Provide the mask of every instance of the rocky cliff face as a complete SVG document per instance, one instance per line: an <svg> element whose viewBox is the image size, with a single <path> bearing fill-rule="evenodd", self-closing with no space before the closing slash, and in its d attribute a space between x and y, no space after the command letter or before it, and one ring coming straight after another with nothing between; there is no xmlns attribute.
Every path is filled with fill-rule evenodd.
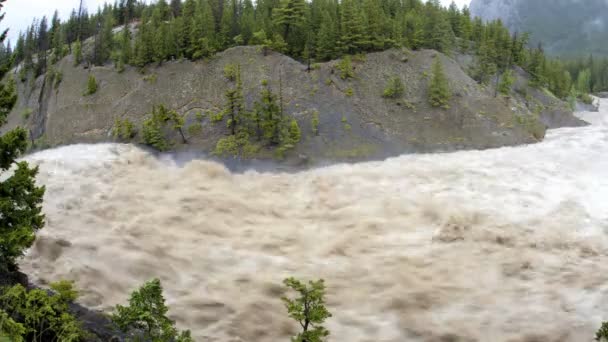
<svg viewBox="0 0 608 342"><path fill-rule="evenodd" d="M532 42L543 42L546 50L550 53L558 55L577 55L593 53L597 55L608 55L608 46L602 43L608 40L608 1L602 0L472 0L470 7L472 15L488 20L500 19L511 29L515 31L532 33Z"/></svg>
<svg viewBox="0 0 608 342"><path fill-rule="evenodd" d="M278 80L282 77L285 113L298 121L302 131L302 140L289 155L287 160L317 164L329 161L346 161L375 159L412 152L448 151L459 149L480 149L536 142L544 136L545 126L541 123L544 111L569 119L572 115L561 101L554 100L556 108L527 103L519 98L494 97L494 92L479 85L467 75L455 60L434 51L393 50L369 54L353 61L355 78L343 80L340 76L335 61L315 65L311 72L306 72L306 66L277 52L263 55L258 47L236 47L228 50L207 61L176 61L148 67L143 73L132 67L119 74L111 65L91 68L74 67L72 57L65 57L54 69L63 76L60 83L45 76L18 82L19 100L3 130L20 125L28 127L37 146L51 146L82 142L113 141L111 133L115 120L128 118L139 128L154 105L163 104L185 116L188 143L183 145L179 135L168 133L174 150L187 150L207 153L213 150L217 141L228 133L225 122L214 123L210 114L219 112L225 105L224 92L230 85L223 75L223 67L230 63L239 63L242 70L246 107L250 109L259 97L262 80L269 80L273 91L278 92ZM453 95L448 109L430 107L427 99L431 65L434 58L442 58ZM389 78L399 76L405 85L405 94L399 99L383 99L382 94ZM91 73L99 81L99 89L94 95L84 96L87 80ZM318 132L314 132L311 121L316 112L319 117ZM272 158L271 151L262 150L257 158ZM202 130L190 130L191 125L202 125ZM137 135L131 142L142 141Z"/></svg>

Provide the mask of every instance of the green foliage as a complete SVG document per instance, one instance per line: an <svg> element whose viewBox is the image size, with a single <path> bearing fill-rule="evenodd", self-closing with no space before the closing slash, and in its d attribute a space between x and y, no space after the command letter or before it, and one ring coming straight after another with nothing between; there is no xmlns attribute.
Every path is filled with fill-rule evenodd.
<svg viewBox="0 0 608 342"><path fill-rule="evenodd" d="M115 312L110 318L118 330L127 336L127 341L184 342L189 342L193 341L189 331L178 332L173 321L167 317L168 309L163 296L161 282L157 279L153 279L132 293L130 297L128 306L117 305Z"/></svg>
<svg viewBox="0 0 608 342"><path fill-rule="evenodd" d="M389 80L385 88L382 96L386 98L396 98L400 97L404 94L405 88L405 87L400 77L396 76L392 76Z"/></svg>
<svg viewBox="0 0 608 342"><path fill-rule="evenodd" d="M292 120L289 127L289 134L290 142L295 145L296 144L300 141L301 137L301 131L299 126L296 120L292 118Z"/></svg>
<svg viewBox="0 0 608 342"><path fill-rule="evenodd" d="M166 109L162 106L154 106L151 114L143 121L142 130L142 135L143 143L160 151L165 151L169 149L170 145L169 141L165 137L163 133L163 127L169 119Z"/></svg>
<svg viewBox="0 0 608 342"><path fill-rule="evenodd" d="M135 137L137 132L133 123L130 119L126 118L121 120L117 118L114 125L112 132L114 138L123 140L127 141Z"/></svg>
<svg viewBox="0 0 608 342"><path fill-rule="evenodd" d="M249 135L245 132L239 132L235 135L232 135L219 139L213 152L214 155L224 157L234 157L241 156L239 157L249 158L255 156L259 151L259 146L251 143Z"/></svg>
<svg viewBox="0 0 608 342"><path fill-rule="evenodd" d="M157 74L154 73L149 75L144 76L143 80L146 82L153 84L155 84L156 83L158 78Z"/></svg>
<svg viewBox="0 0 608 342"><path fill-rule="evenodd" d="M25 340L37 341L42 340L55 340L69 342L76 342L84 339L86 334L77 320L69 311L69 305L77 298L78 294L74 289L71 282L64 281L50 284L53 293L40 289L28 290L21 285L17 285L0 291L0 301L2 305L0 311L0 326L2 331L16 341Z"/></svg>
<svg viewBox="0 0 608 342"><path fill-rule="evenodd" d="M185 122L185 118L174 110L170 110L162 104L153 107L152 113L144 120L142 127L142 136L144 144L152 147L160 151L167 151L171 146L171 144L164 135L164 129L167 124L172 125L169 127L179 133L184 144L188 142L183 131L183 129Z"/></svg>
<svg viewBox="0 0 608 342"><path fill-rule="evenodd" d="M288 278L284 280L284 285L296 292L298 296L294 298L283 297L282 300L287 308L288 316L297 321L302 328L302 331L292 338L292 342L323 342L330 332L322 325L326 319L332 316L325 306L325 285L323 280L314 281L310 281L306 284L294 278Z"/></svg>
<svg viewBox="0 0 608 342"><path fill-rule="evenodd" d="M24 120L28 120L29 118L33 112L34 111L30 108L25 108L22 113L22 116Z"/></svg>
<svg viewBox="0 0 608 342"><path fill-rule="evenodd" d="M15 322L3 309L0 309L0 341L5 342L23 342L25 341L23 336L26 334L26 328L20 323Z"/></svg>
<svg viewBox="0 0 608 342"><path fill-rule="evenodd" d="M96 93L98 89L98 85L96 79L94 75L89 75L87 83L87 87L86 91L84 95L86 96L91 95Z"/></svg>
<svg viewBox="0 0 608 342"><path fill-rule="evenodd" d="M599 330L596 332L595 341L602 342L604 342L608 341L608 322L603 322Z"/></svg>
<svg viewBox="0 0 608 342"><path fill-rule="evenodd" d="M312 118L311 123L312 131L314 135L318 135L319 131L319 112L315 110L312 114Z"/></svg>
<svg viewBox="0 0 608 342"><path fill-rule="evenodd" d="M82 49L82 45L80 41L81 40L77 40L74 45L73 50L74 48L74 66L77 66L81 64L83 59Z"/></svg>
<svg viewBox="0 0 608 342"><path fill-rule="evenodd" d="M283 119L280 106L278 102L278 96L272 92L268 82L263 83L264 88L261 93L260 100L254 104L254 120L255 128L258 138L262 137L268 140L270 144L277 145L281 143L281 134L283 122Z"/></svg>
<svg viewBox="0 0 608 342"><path fill-rule="evenodd" d="M41 205L45 189L44 187L36 187L35 178L38 172L38 167L30 168L26 162L18 162L12 175L0 182L0 273L4 271L11 271L16 269L15 259L22 256L26 249L32 245L35 237L35 232L42 228L44 224L44 217L41 213ZM6 173L20 154L24 153L27 147L27 135L24 129L18 128L0 137L0 167L2 173Z"/></svg>
<svg viewBox="0 0 608 342"><path fill-rule="evenodd" d="M226 64L223 70L223 74L225 78L232 82L236 81L237 76L237 72L238 66L235 64Z"/></svg>
<svg viewBox="0 0 608 342"><path fill-rule="evenodd" d="M500 82L498 86L498 90L501 94L506 95L507 95L511 92L511 88L515 80L511 69L508 69L502 74Z"/></svg>
<svg viewBox="0 0 608 342"><path fill-rule="evenodd" d="M201 124L197 122L192 124L188 127L188 134L192 136L201 134L203 129Z"/></svg>
<svg viewBox="0 0 608 342"><path fill-rule="evenodd" d="M17 95L15 81L10 77L6 83L0 83L0 126L5 124L7 117L13 108L17 101Z"/></svg>
<svg viewBox="0 0 608 342"><path fill-rule="evenodd" d="M587 104L592 104L593 102L593 98L588 94L580 94L578 98L584 103Z"/></svg>
<svg viewBox="0 0 608 342"><path fill-rule="evenodd" d="M57 89L61 83L63 79L63 74L59 71L52 67L50 67L47 71L47 77L48 79L50 84L52 84L55 89Z"/></svg>
<svg viewBox="0 0 608 342"><path fill-rule="evenodd" d="M352 87L349 87L345 89L345 95L348 97L352 97L354 95L354 91Z"/></svg>
<svg viewBox="0 0 608 342"><path fill-rule="evenodd" d="M215 123L222 122L224 117L225 111L222 110L215 113L211 113L210 117L212 122Z"/></svg>
<svg viewBox="0 0 608 342"><path fill-rule="evenodd" d="M241 76L240 69L240 64L233 68L230 67L231 71L228 76L225 69L225 75L229 80L232 75L236 83L235 87L229 89L224 93L227 101L225 111L229 116L227 124L233 136L237 133L237 129L244 119L244 108ZM232 73L233 69L235 73Z"/></svg>
<svg viewBox="0 0 608 342"><path fill-rule="evenodd" d="M447 108L451 97L451 92L449 86L448 80L445 74L443 69L443 65L439 56L435 60L432 69L432 77L429 86L429 103L434 107L442 107Z"/></svg>
<svg viewBox="0 0 608 342"><path fill-rule="evenodd" d="M340 73L340 77L344 80L355 77L354 69L353 69L350 56L346 56L340 60L341 61L337 63L336 67Z"/></svg>

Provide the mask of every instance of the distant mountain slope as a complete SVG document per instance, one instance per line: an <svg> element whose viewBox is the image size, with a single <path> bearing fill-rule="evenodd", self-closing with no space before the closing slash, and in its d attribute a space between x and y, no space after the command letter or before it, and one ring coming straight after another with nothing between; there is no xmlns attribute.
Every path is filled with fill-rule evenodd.
<svg viewBox="0 0 608 342"><path fill-rule="evenodd" d="M608 1L604 0L472 0L470 7L472 15L481 17L486 20L501 19L510 29L521 32L526 31L532 33L532 40L535 44L541 40L547 52L554 55L574 55L592 54L608 56Z"/></svg>

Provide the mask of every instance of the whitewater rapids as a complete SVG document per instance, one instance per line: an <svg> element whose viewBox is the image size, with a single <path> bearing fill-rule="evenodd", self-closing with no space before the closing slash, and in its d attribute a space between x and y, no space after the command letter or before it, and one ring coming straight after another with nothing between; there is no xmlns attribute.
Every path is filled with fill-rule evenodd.
<svg viewBox="0 0 608 342"><path fill-rule="evenodd" d="M334 316L326 322L333 341L591 341L602 320L608 319L608 100L602 102L603 113L580 113L593 126L550 131L544 142L529 146L443 154L409 155L378 162L334 166L292 174L256 173L233 174L216 162L194 161L180 167L129 145L109 144L68 146L36 153L26 159L40 166L39 182L47 186L44 207L48 222L20 267L36 282L42 284L63 279L74 280L82 294L80 302L89 308L108 310L117 303L125 303L129 293L149 278L161 278L172 316L181 328L190 328L196 341L285 341L298 327L287 316L279 297L284 293L280 282L289 275L305 279L325 278L328 289L328 307Z"/></svg>

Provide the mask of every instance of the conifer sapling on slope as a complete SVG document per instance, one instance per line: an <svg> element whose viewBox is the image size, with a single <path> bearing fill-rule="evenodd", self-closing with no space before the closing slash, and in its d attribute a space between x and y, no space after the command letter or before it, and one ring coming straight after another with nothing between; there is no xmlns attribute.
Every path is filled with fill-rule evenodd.
<svg viewBox="0 0 608 342"><path fill-rule="evenodd" d="M430 104L434 107L438 107L449 108L448 104L451 97L451 92L449 87L448 80L444 72L443 65L439 56L437 56L433 64L432 69L432 77L429 86L429 100Z"/></svg>

